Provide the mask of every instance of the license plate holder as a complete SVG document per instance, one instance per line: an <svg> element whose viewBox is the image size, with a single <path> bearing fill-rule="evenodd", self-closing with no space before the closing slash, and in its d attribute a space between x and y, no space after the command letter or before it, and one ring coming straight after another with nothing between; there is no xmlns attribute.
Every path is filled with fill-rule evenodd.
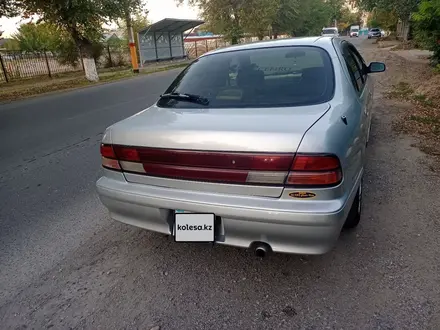
<svg viewBox="0 0 440 330"><path fill-rule="evenodd" d="M215 215L212 213L196 213L184 212L177 210L174 216L174 237L176 242L207 242L211 243L215 241Z"/></svg>

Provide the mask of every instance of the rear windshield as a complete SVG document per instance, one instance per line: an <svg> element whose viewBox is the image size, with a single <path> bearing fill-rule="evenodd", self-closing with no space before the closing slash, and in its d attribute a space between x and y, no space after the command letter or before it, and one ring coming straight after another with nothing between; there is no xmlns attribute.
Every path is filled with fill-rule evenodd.
<svg viewBox="0 0 440 330"><path fill-rule="evenodd" d="M336 29L323 29L322 32L324 34L335 34L337 33Z"/></svg>
<svg viewBox="0 0 440 330"><path fill-rule="evenodd" d="M374 32L378 32L381 30L377 29L372 29L369 31Z"/></svg>
<svg viewBox="0 0 440 330"><path fill-rule="evenodd" d="M204 56L195 61L178 76L165 93L174 93L198 95L208 100L209 104L202 105L182 100L163 98L156 104L160 107L189 108L225 108L248 107L268 107L310 105L327 102L333 97L334 89L334 74L331 60L327 52L321 48L308 46L299 47L276 47L227 52Z"/></svg>

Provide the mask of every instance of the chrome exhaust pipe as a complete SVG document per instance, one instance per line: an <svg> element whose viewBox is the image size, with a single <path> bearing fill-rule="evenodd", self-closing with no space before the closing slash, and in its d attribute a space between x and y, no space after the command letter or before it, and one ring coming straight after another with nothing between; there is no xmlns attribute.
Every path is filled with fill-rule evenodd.
<svg viewBox="0 0 440 330"><path fill-rule="evenodd" d="M269 249L268 246L264 244L260 244L262 245L258 245L255 249L255 256L262 258L266 257L270 251L270 247Z"/></svg>

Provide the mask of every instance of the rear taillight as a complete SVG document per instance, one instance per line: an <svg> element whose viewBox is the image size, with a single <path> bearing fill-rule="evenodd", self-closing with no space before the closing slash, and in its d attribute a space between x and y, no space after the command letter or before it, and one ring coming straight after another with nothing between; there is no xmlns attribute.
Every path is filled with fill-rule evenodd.
<svg viewBox="0 0 440 330"><path fill-rule="evenodd" d="M195 181L205 181L222 183L280 185L286 184L290 186L328 186L337 184L343 179L338 158L334 156L295 155L291 153L276 154L221 152L163 149L102 144L101 149L103 160L103 166L109 168L137 174Z"/></svg>
<svg viewBox="0 0 440 330"><path fill-rule="evenodd" d="M118 160L123 171L161 177L198 181L204 181L224 183L247 184L263 184L284 185L294 154L280 154L246 153L200 151L133 147L113 145L114 158Z"/></svg>
<svg viewBox="0 0 440 330"><path fill-rule="evenodd" d="M109 169L117 170L121 170L119 163L112 147L112 145L106 144L101 144L100 150L102 158L102 166Z"/></svg>
<svg viewBox="0 0 440 330"><path fill-rule="evenodd" d="M287 185L292 186L333 186L339 184L342 180L342 172L339 160L335 155L308 155L298 154L295 158L287 179Z"/></svg>

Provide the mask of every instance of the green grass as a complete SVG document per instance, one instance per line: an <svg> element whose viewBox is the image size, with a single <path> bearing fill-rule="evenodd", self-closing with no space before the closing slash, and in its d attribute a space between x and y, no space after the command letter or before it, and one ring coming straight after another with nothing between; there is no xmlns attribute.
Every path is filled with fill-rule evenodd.
<svg viewBox="0 0 440 330"><path fill-rule="evenodd" d="M413 94L413 99L418 103L426 107L432 107L434 106L434 102L430 99L425 96L426 95L420 94L415 94L414 96Z"/></svg>
<svg viewBox="0 0 440 330"><path fill-rule="evenodd" d="M420 123L432 125L430 124L440 124L440 118L436 117L425 117L414 115L412 115L408 118L411 120L416 121Z"/></svg>
<svg viewBox="0 0 440 330"><path fill-rule="evenodd" d="M398 84L394 85L393 84L393 89L390 93L389 91L389 96L397 98L409 99L410 97L414 92L414 91L408 83L404 82L399 82Z"/></svg>

